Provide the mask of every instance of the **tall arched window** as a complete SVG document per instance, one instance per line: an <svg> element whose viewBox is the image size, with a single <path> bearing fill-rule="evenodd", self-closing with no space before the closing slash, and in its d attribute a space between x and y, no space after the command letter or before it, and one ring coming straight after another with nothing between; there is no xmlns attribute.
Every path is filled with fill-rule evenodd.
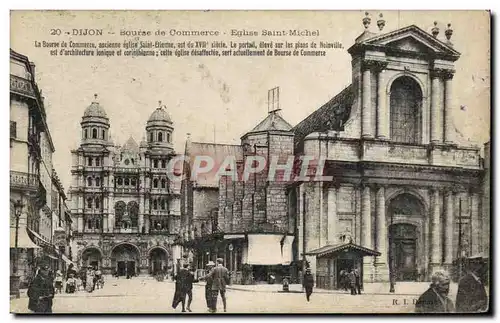
<svg viewBox="0 0 500 323"><path fill-rule="evenodd" d="M163 179L161 181L161 188L166 188L166 181L167 180Z"/></svg>
<svg viewBox="0 0 500 323"><path fill-rule="evenodd" d="M152 142L153 142L154 135L153 132L150 132L149 141Z"/></svg>
<svg viewBox="0 0 500 323"><path fill-rule="evenodd" d="M87 208L91 209L92 207L92 198L87 198Z"/></svg>
<svg viewBox="0 0 500 323"><path fill-rule="evenodd" d="M158 160L156 159L154 160L153 161L153 168L158 168Z"/></svg>
<svg viewBox="0 0 500 323"><path fill-rule="evenodd" d="M84 129L84 138L87 139L88 137L88 130L86 129Z"/></svg>
<svg viewBox="0 0 500 323"><path fill-rule="evenodd" d="M97 176L95 180L95 184L98 188L100 185L100 178L98 177Z"/></svg>
<svg viewBox="0 0 500 323"><path fill-rule="evenodd" d="M171 140L171 136L169 132L167 132L167 141L169 144Z"/></svg>
<svg viewBox="0 0 500 323"><path fill-rule="evenodd" d="M128 203L128 213L130 217L131 221L131 226L133 227L137 227L138 225L138 218L139 206L137 202L136 201L132 201Z"/></svg>
<svg viewBox="0 0 500 323"><path fill-rule="evenodd" d="M124 180L124 184L125 186L129 186L129 178L125 178Z"/></svg>
<svg viewBox="0 0 500 323"><path fill-rule="evenodd" d="M161 199L161 208L163 211L166 207L165 199Z"/></svg>
<svg viewBox="0 0 500 323"><path fill-rule="evenodd" d="M101 198L97 197L95 199L95 208L98 209L100 208L100 199Z"/></svg>
<svg viewBox="0 0 500 323"><path fill-rule="evenodd" d="M126 205L125 202L121 201L119 201L115 203L115 226L119 227L123 217L126 209Z"/></svg>
<svg viewBox="0 0 500 323"><path fill-rule="evenodd" d="M153 181L153 186L154 188L158 188L158 180L156 177Z"/></svg>
<svg viewBox="0 0 500 323"><path fill-rule="evenodd" d="M155 198L153 201L153 209L156 210L157 210L158 206L157 200Z"/></svg>
<svg viewBox="0 0 500 323"><path fill-rule="evenodd" d="M87 179L87 186L90 186L88 187L92 186L92 179L93 178L89 177Z"/></svg>
<svg viewBox="0 0 500 323"><path fill-rule="evenodd" d="M120 176L119 178L118 176L117 183L119 186L123 185L123 180Z"/></svg>
<svg viewBox="0 0 500 323"><path fill-rule="evenodd" d="M131 186L134 186L135 188L136 184L136 180L137 179L133 178L131 180Z"/></svg>
<svg viewBox="0 0 500 323"><path fill-rule="evenodd" d="M96 159L96 163L95 164L96 166L100 166L100 159L98 156Z"/></svg>
<svg viewBox="0 0 500 323"><path fill-rule="evenodd" d="M105 130L102 130L101 135L102 133L102 139L105 139Z"/></svg>
<svg viewBox="0 0 500 323"><path fill-rule="evenodd" d="M95 225L95 229L100 229L100 220L98 219L96 219Z"/></svg>
<svg viewBox="0 0 500 323"><path fill-rule="evenodd" d="M161 142L163 141L163 134L164 133L160 132L158 134L158 141Z"/></svg>
<svg viewBox="0 0 500 323"><path fill-rule="evenodd" d="M421 139L422 98L422 92L418 83L410 77L406 76L398 77L392 84L390 91L390 112L391 140L395 142L408 143L415 144L420 143Z"/></svg>
<svg viewBox="0 0 500 323"><path fill-rule="evenodd" d="M163 159L161 163L162 167L162 168L166 168L166 160Z"/></svg>
<svg viewBox="0 0 500 323"><path fill-rule="evenodd" d="M92 130L92 137L93 139L97 139L98 134L97 136L97 130L98 129L94 128Z"/></svg>
<svg viewBox="0 0 500 323"><path fill-rule="evenodd" d="M92 157L88 157L88 166L92 166L93 162L93 158Z"/></svg>

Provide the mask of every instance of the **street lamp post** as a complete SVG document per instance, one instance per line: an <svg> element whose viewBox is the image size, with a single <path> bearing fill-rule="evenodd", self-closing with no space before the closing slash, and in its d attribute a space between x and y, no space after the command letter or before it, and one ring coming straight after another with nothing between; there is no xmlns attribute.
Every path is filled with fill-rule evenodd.
<svg viewBox="0 0 500 323"><path fill-rule="evenodd" d="M13 266L12 270L11 281L11 294L18 298L20 297L19 287L20 283L20 278L17 273L18 265L18 242L19 220L22 213L23 206L24 206L21 200L17 200L14 204L15 226L15 238Z"/></svg>

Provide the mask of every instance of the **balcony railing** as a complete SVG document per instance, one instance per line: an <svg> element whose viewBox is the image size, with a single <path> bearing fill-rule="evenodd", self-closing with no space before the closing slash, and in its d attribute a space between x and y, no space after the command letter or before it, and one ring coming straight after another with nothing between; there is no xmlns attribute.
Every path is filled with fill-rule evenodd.
<svg viewBox="0 0 500 323"><path fill-rule="evenodd" d="M28 190L33 191L37 191L39 187L39 175L35 174L26 173L22 172L12 171L10 173L10 187L13 188Z"/></svg>

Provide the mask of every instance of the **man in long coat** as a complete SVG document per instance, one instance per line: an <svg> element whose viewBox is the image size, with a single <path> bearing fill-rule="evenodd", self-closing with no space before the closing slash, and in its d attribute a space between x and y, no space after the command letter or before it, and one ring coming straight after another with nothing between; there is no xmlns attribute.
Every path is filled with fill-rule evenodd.
<svg viewBox="0 0 500 323"><path fill-rule="evenodd" d="M314 284L314 278L311 272L311 269L307 267L306 271L305 275L304 273L303 285L305 289L306 295L306 299L309 303L310 299L311 294L312 295Z"/></svg>
<svg viewBox="0 0 500 323"><path fill-rule="evenodd" d="M52 309L54 294L55 292L53 284L53 280L49 273L49 264L43 263L40 267L37 274L28 289L28 294L27 292L29 298L28 309L36 313L52 313Z"/></svg>
<svg viewBox="0 0 500 323"><path fill-rule="evenodd" d="M215 306L214 306L212 289L213 279L212 277L205 277L206 284L205 287L205 296L207 307L210 312L214 312L215 310ZM206 272L210 272L215 265L214 261L209 261L207 265L206 266Z"/></svg>
<svg viewBox="0 0 500 323"><path fill-rule="evenodd" d="M448 297L450 281L449 275L445 272L441 271L436 271L432 276L432 282L429 289L421 295L417 301L415 309L416 313L447 313L454 312L454 308L453 303Z"/></svg>
<svg viewBox="0 0 500 323"><path fill-rule="evenodd" d="M192 275L187 268L188 268L189 264L184 264L182 269L180 269L178 273L174 278L176 282L173 302L172 305L173 308L176 309L179 303L182 303L182 312L186 312L185 305L186 296L188 289L189 281L191 281L191 289L192 287L192 281L190 276Z"/></svg>
<svg viewBox="0 0 500 323"><path fill-rule="evenodd" d="M468 262L467 274L459 282L456 303L457 312L467 313L484 312L488 309L488 299L484 285L480 278L481 277L480 272L483 266L481 262L482 258L471 258Z"/></svg>

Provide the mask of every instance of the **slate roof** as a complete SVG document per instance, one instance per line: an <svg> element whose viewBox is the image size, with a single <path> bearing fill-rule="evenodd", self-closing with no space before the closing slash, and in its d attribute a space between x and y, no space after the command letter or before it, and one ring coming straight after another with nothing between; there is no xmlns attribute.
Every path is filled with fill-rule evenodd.
<svg viewBox="0 0 500 323"><path fill-rule="evenodd" d="M355 95L354 94L354 86L351 84L326 103L321 107L312 113L292 129L295 135L295 151L298 152L302 151L303 143L304 138L311 133L316 132L337 131L341 131L344 129L344 125L349 118Z"/></svg>

